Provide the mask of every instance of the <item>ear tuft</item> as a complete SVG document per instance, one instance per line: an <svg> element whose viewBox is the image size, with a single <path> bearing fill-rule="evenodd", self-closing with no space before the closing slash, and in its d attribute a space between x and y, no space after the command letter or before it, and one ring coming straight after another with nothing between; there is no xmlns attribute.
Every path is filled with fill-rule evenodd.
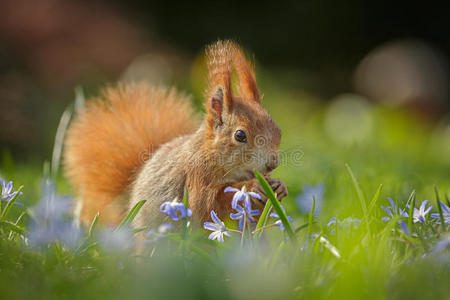
<svg viewBox="0 0 450 300"><path fill-rule="evenodd" d="M253 68L246 58L242 50L236 45L233 57L233 63L239 79L239 83L238 87L239 93L242 98L260 103L261 101L261 97L258 89L254 72Z"/></svg>

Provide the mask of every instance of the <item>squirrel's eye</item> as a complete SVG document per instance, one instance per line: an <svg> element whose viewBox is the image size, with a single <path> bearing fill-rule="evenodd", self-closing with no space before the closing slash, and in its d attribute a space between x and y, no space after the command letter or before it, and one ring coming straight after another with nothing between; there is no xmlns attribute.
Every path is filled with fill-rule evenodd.
<svg viewBox="0 0 450 300"><path fill-rule="evenodd" d="M245 132L242 130L237 130L235 133L234 138L235 136L236 141L240 142L242 143L247 142L247 138Z"/></svg>

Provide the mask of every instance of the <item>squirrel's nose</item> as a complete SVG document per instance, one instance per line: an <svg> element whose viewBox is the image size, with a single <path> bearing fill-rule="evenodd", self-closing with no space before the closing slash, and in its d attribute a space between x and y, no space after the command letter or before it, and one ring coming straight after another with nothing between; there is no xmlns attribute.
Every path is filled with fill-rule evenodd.
<svg viewBox="0 0 450 300"><path fill-rule="evenodd" d="M270 172L276 168L278 167L279 163L278 155L275 155L271 156L266 164L266 168L268 172Z"/></svg>

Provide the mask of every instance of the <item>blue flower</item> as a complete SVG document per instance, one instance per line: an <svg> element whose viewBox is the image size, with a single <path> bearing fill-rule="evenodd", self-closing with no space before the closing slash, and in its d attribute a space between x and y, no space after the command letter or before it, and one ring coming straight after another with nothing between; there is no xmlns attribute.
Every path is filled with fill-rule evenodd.
<svg viewBox="0 0 450 300"><path fill-rule="evenodd" d="M300 249L301 251L305 251L308 247L309 245L309 241L314 242L320 235L320 233L314 233L310 235L305 235L306 240L305 241L302 245Z"/></svg>
<svg viewBox="0 0 450 300"><path fill-rule="evenodd" d="M160 211L168 215L172 218L173 221L178 221L183 218L189 217L192 215L192 211L188 208L186 208L184 204L175 200L171 202L169 201L165 202L160 205Z"/></svg>
<svg viewBox="0 0 450 300"><path fill-rule="evenodd" d="M385 206L387 207L381 206L381 208L389 215L382 218L383 223L384 222L386 222L395 216L399 215L406 218L408 217L408 213L406 212L406 208L404 209L397 208L397 206L392 199L393 198L388 198L389 202L390 202L390 206Z"/></svg>
<svg viewBox="0 0 450 300"><path fill-rule="evenodd" d="M64 197L57 195L54 182L48 178L45 178L42 185L42 198L31 211L32 220L29 226L28 239L31 246L46 246L51 243L58 241L71 248L75 247L81 240L82 236L82 230L73 219L71 215L72 209L72 199L68 197Z"/></svg>
<svg viewBox="0 0 450 300"><path fill-rule="evenodd" d="M308 214L311 211L313 203L313 195L315 200L315 204L314 215L319 215L323 202L323 197L325 186L323 183L321 183L314 186L312 185L303 185L303 193L296 197L296 202L299 208L304 214Z"/></svg>
<svg viewBox="0 0 450 300"><path fill-rule="evenodd" d="M256 209L254 210L250 208L249 210L248 207L244 208L240 205L236 205L235 211L236 209L237 213L231 213L229 217L233 220L239 220L239 226L240 230L243 230L245 218L247 218L250 223L252 223L255 219L252 217L259 215L260 211Z"/></svg>
<svg viewBox="0 0 450 300"><path fill-rule="evenodd" d="M447 206L441 201L440 202L441 206L445 224L450 224L450 208ZM440 221L435 223L437 224L441 224L440 219L440 214L438 213L433 213L432 212L431 217L439 220Z"/></svg>
<svg viewBox="0 0 450 300"><path fill-rule="evenodd" d="M403 232L407 235L411 235L410 234L409 228L407 224L401 220L400 221L399 219L398 224Z"/></svg>
<svg viewBox="0 0 450 300"><path fill-rule="evenodd" d="M447 235L442 236L442 238L434 245L433 252L436 253L440 252L447 248L450 248L450 234L445 234Z"/></svg>
<svg viewBox="0 0 450 300"><path fill-rule="evenodd" d="M5 202L9 201L14 198L17 194L18 193L17 191L13 191L13 182L11 181L9 181L7 185L3 179L0 179L1 185L1 202ZM21 206L23 206L23 204L19 202L16 201L13 203ZM22 195L22 192L20 192L19 195Z"/></svg>
<svg viewBox="0 0 450 300"><path fill-rule="evenodd" d="M279 226L280 230L283 231L285 230L285 227L281 220L282 219L280 219L276 221L275 220L274 225ZM270 217L279 218L279 215L276 213L272 212L270 215ZM287 216L288 221L291 223L292 223L292 218L289 216ZM283 206L281 206L284 212L285 212L285 210Z"/></svg>
<svg viewBox="0 0 450 300"><path fill-rule="evenodd" d="M338 226L343 228L344 230L357 229L362 222L362 220L356 218L348 217L343 220L336 219L336 217L332 217L327 224L328 229L329 227L330 229L331 225L336 224L336 220L337 220L337 224ZM331 235L335 233L335 228L333 227L330 231Z"/></svg>
<svg viewBox="0 0 450 300"><path fill-rule="evenodd" d="M420 208L418 209L414 207L413 219L414 223L421 222L419 223L424 223L426 220L426 216L430 211L432 208L431 204L427 209L426 206L429 200L424 200L421 204Z"/></svg>
<svg viewBox="0 0 450 300"><path fill-rule="evenodd" d="M164 223L159 226L157 231L153 230L155 229L151 229L146 233L146 237L148 238L145 242L144 240L144 245L146 245L157 242L160 239L165 236L165 235L168 231L174 227L173 224L165 223Z"/></svg>
<svg viewBox="0 0 450 300"><path fill-rule="evenodd" d="M213 231L209 236L208 239L213 240L217 240L220 242L224 242L224 235L229 236L231 236L224 223L217 217L216 213L212 210L211 213L211 217L214 223L210 222L204 222L204 226L203 227L208 230Z"/></svg>
<svg viewBox="0 0 450 300"><path fill-rule="evenodd" d="M258 194L254 192L247 192L245 186L246 185L242 186L241 190L238 189L230 186L225 188L223 192L233 192L235 193L232 200L232 208L235 209L240 201L244 201L244 206L249 210L251 210L251 201L250 196L255 198L261 200L261 196Z"/></svg>

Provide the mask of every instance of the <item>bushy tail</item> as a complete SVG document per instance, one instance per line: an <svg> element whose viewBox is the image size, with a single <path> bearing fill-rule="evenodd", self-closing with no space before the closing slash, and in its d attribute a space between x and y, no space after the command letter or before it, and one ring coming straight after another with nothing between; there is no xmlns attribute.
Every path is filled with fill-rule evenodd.
<svg viewBox="0 0 450 300"><path fill-rule="evenodd" d="M130 84L104 89L99 97L87 102L86 106L82 112L75 118L68 131L65 146L65 161L66 175L71 182L78 196L83 202L81 217L88 222L97 212L102 210L125 192L133 180L138 169L154 152L159 146L178 136L191 133L196 129L197 123L189 99L173 90L154 88L143 84ZM118 218L118 215L105 218Z"/></svg>

